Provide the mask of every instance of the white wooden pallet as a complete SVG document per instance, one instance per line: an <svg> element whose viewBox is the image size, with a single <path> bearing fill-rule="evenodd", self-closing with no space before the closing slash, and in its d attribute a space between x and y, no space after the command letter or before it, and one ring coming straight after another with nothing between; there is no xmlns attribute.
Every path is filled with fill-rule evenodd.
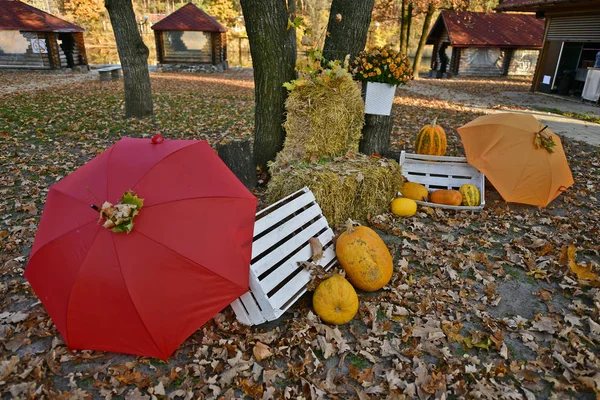
<svg viewBox="0 0 600 400"><path fill-rule="evenodd" d="M254 325L277 319L305 293L307 284L311 279L310 272L297 265L298 262L311 261L312 255L309 240L314 237L318 237L323 247L323 257L315 263L328 269L336 263L333 241L334 234L315 199L313 193L306 187L257 213L255 221L249 284L251 290L230 304L238 320L247 325Z"/></svg>
<svg viewBox="0 0 600 400"><path fill-rule="evenodd" d="M406 153L402 150L400 158L400 163L403 175L408 181L422 184L430 191L441 189L450 189L457 190L464 184L472 184L479 189L481 197L481 203L477 206L453 206L421 201L416 201L418 205L456 210L479 211L485 207L485 175L472 166L468 164L465 157L436 156Z"/></svg>

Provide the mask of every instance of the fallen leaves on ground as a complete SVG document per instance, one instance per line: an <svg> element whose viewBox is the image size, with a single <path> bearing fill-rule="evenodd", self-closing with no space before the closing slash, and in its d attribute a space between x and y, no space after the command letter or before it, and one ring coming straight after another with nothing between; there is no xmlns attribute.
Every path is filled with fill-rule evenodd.
<svg viewBox="0 0 600 400"><path fill-rule="evenodd" d="M70 351L22 275L36 232L48 187L124 136L151 137L160 132L167 138L207 139L214 146L224 137L252 135L253 89L251 75L244 71L213 75L159 74L152 75L156 116L145 120L123 120L122 83L71 80L59 75L60 85L44 74L45 87L0 93L0 276L0 392L15 398L113 398L136 399L170 398L259 399L284 398L486 398L531 399L593 396L600 392L600 288L589 283L598 282L600 211L600 150L587 144L562 139L576 184L545 208L505 203L488 183L485 209L478 213L421 208L414 217L402 218L389 214L372 216L369 224L380 232L395 257L395 273L389 285L375 293L359 293L360 309L354 320L342 327L324 325L311 310L310 295L303 296L279 321L252 328L238 323L229 307L194 333L168 361L93 351ZM449 155L464 154L455 129L479 115L455 103L401 90L395 100L393 149L412 152L415 132L436 117L449 136ZM442 84L458 89L495 93L508 90L528 90L525 82L445 80ZM39 74L0 74L1 89L40 78Z"/></svg>

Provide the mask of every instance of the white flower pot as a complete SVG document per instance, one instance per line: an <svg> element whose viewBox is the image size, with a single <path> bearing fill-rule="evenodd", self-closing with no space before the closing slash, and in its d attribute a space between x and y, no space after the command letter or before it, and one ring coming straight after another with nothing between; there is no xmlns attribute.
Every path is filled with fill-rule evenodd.
<svg viewBox="0 0 600 400"><path fill-rule="evenodd" d="M385 83L367 82L365 100L365 114L386 115L390 115L396 87Z"/></svg>

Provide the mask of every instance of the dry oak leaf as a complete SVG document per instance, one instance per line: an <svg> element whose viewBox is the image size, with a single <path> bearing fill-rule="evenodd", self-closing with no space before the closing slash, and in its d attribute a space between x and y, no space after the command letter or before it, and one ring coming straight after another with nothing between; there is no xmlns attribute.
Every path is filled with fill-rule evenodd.
<svg viewBox="0 0 600 400"><path fill-rule="evenodd" d="M569 263L569 267L577 276L578 280L590 281L596 283L599 281L598 274L592 271L590 266L583 264L576 264L576 247L570 244L567 249L567 255Z"/></svg>
<svg viewBox="0 0 600 400"><path fill-rule="evenodd" d="M372 382L373 376L373 371L374 365L369 368L358 371L360 370L357 367L353 365L349 365L348 370L349 368L349 376L354 379L359 383L361 384L364 382Z"/></svg>
<svg viewBox="0 0 600 400"><path fill-rule="evenodd" d="M265 344L261 342L257 342L253 349L253 354L255 359L259 362L263 360L264 359L271 357L273 354L270 348Z"/></svg>
<svg viewBox="0 0 600 400"><path fill-rule="evenodd" d="M544 317L546 316L542 317L537 321L533 322L532 327L533 330L536 330L542 332L549 332L547 333L553 334L557 331L558 327L558 322L550 317Z"/></svg>
<svg viewBox="0 0 600 400"><path fill-rule="evenodd" d="M316 237L312 237L309 241L311 250L312 258L313 262L319 261L322 257L323 259L323 246L319 239Z"/></svg>
<svg viewBox="0 0 600 400"><path fill-rule="evenodd" d="M254 384L253 384L248 380L245 379L241 381L242 391L249 397L253 399L261 399L263 396L264 390L264 386L262 383Z"/></svg>

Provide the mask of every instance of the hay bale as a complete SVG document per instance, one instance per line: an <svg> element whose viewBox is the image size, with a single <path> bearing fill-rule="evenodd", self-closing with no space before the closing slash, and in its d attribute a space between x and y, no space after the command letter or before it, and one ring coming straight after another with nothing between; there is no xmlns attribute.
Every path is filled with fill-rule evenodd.
<svg viewBox="0 0 600 400"><path fill-rule="evenodd" d="M331 158L345 155L348 151L357 152L362 129L364 122L364 102L361 96L361 92L356 82L352 80L351 75L346 73L338 77L327 80L300 80L290 93L285 103L287 116L284 125L286 132L286 138L283 149L277 156L278 162L282 164L298 161L310 161L325 158Z"/></svg>
<svg viewBox="0 0 600 400"><path fill-rule="evenodd" d="M272 165L271 171L272 177L268 185L267 194L268 203L273 203L305 186L310 188L329 223L334 225L342 224L349 218L361 221L366 221L368 216L373 216L388 211L390 201L394 199L403 182L400 167L397 162L382 158L350 153L346 156L334 160L315 163L298 163L279 168L277 164Z"/></svg>

